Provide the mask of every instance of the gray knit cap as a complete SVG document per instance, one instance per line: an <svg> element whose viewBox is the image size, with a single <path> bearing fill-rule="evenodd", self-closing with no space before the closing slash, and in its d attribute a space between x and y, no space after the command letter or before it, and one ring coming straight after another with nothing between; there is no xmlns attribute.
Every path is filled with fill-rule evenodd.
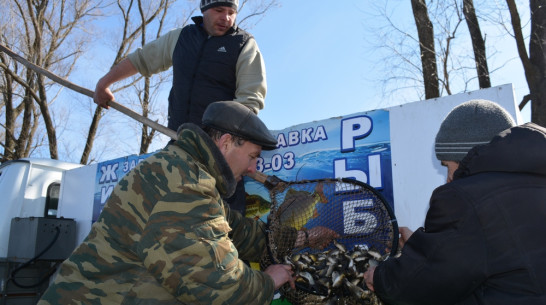
<svg viewBox="0 0 546 305"><path fill-rule="evenodd" d="M455 107L446 117L443 121L437 134L435 142L435 150L438 161L453 161L460 162L474 146L486 144L496 135L502 131L516 125L509 113L496 103L486 100L471 100Z"/></svg>
<svg viewBox="0 0 546 305"><path fill-rule="evenodd" d="M200 8L201 12L203 12L210 8L220 6L225 6L230 7L237 11L239 2L239 0L201 0L200 3Z"/></svg>

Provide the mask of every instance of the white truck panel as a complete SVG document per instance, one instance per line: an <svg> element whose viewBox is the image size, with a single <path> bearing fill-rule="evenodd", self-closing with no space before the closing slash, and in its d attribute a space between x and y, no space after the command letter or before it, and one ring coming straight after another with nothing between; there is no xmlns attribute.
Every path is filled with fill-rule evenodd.
<svg viewBox="0 0 546 305"><path fill-rule="evenodd" d="M64 171L82 166L83 165L48 159L21 159L2 164L0 171L0 202L3 211L0 215L0 252L0 258L7 256L8 243L10 231L11 219L17 217L43 217L45 210L45 203L47 195L47 190L50 185L54 183L60 183Z"/></svg>
<svg viewBox="0 0 546 305"><path fill-rule="evenodd" d="M58 217L72 218L76 221L77 227L77 233L76 238L77 244L82 242L89 232L92 224L95 179L97 170L97 164L93 164L87 166L65 172L62 179L58 212Z"/></svg>
<svg viewBox="0 0 546 305"><path fill-rule="evenodd" d="M434 147L436 134L445 116L456 106L471 99L487 99L496 102L507 110L518 124L524 123L515 100L512 85L508 84L496 87L424 101L415 102L389 108L390 116L390 123L393 181L393 193L395 205L395 212L399 226L406 226L414 230L423 225L432 192L435 188L445 183L447 171L436 158Z"/></svg>

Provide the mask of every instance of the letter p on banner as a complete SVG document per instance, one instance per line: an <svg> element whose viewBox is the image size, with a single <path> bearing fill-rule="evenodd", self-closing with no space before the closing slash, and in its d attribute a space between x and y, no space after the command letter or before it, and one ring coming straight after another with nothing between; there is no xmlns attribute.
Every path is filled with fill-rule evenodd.
<svg viewBox="0 0 546 305"><path fill-rule="evenodd" d="M361 139L369 135L373 128L373 123L370 117L366 116L360 116L341 120L341 152L350 152L355 150L355 140Z"/></svg>

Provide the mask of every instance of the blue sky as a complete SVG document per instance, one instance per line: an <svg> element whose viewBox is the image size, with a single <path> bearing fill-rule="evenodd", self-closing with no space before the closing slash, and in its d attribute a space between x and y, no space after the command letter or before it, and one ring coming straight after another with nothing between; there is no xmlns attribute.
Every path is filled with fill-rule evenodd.
<svg viewBox="0 0 546 305"><path fill-rule="evenodd" d="M280 8L273 9L254 27L248 30L254 35L265 58L268 84L268 90L265 109L261 111L260 116L271 129L280 129L297 124L363 111L387 107L393 105L418 100L412 90L388 98L383 96L377 81L383 75L377 64L379 58L373 47L367 42L377 21L371 17L370 1L345 0L341 2L319 1L290 1L282 0ZM512 38L502 34L498 41L497 55L510 61L492 76L492 86L513 83L517 102L527 91L525 80ZM410 31L415 31L411 10L410 1L390 1L396 8L393 17L404 21ZM498 59L494 62L498 65L505 59ZM494 38L489 34L488 41ZM490 68L495 66L491 62Z"/></svg>
<svg viewBox="0 0 546 305"><path fill-rule="evenodd" d="M366 79L372 66L364 44L364 28L362 20L365 14L361 11L362 1L346 1L344 5L327 2L309 7L300 1L283 1L282 6L272 11L254 28L250 30L256 39L265 59L268 84L268 93L266 99L266 107L259 115L271 129L279 129L296 124L338 116L375 108L378 104L372 85Z"/></svg>

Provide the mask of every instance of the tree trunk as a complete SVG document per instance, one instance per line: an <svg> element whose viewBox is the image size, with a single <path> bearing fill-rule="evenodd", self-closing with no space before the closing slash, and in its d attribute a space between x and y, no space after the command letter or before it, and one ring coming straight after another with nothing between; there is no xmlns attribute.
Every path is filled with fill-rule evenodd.
<svg viewBox="0 0 546 305"><path fill-rule="evenodd" d="M81 51L81 47L86 38L79 35L72 30L83 28L87 17L94 15L97 9L86 0L76 2L64 0L51 1L47 0L34 1L28 0L11 0L2 2L2 11L7 18L0 20L1 43L11 49L18 50L26 60L46 70L55 70L63 79L69 75ZM45 156L48 150L50 159L59 159L56 123L66 119L55 115L54 101L58 93L49 80L37 73L20 66L14 61L2 58L0 63L6 83L10 88L4 92L9 102L3 105L6 116L6 142L3 155L0 151L0 159L3 161L28 157L35 153ZM50 99L50 93L54 98Z"/></svg>
<svg viewBox="0 0 546 305"><path fill-rule="evenodd" d="M5 122L2 127L4 128L3 141L2 145L4 150L4 154L0 158L1 163L14 159L15 145L17 139L13 132L15 129L15 124L17 115L14 113L13 98L14 94L13 89L13 77L8 73L2 73L3 79L1 90L3 106L5 110ZM2 68L7 69L6 59L2 56L0 56L0 59L2 63Z"/></svg>
<svg viewBox="0 0 546 305"><path fill-rule="evenodd" d="M491 83L489 75L489 71L487 62L485 44L484 40L482 36L480 28L474 7L473 0L463 0L463 11L469 31L471 37L475 60L480 89L485 88L491 88Z"/></svg>
<svg viewBox="0 0 546 305"><path fill-rule="evenodd" d="M147 153L150 145L152 141L154 133L152 129L143 124L141 131L141 140L139 154L141 155ZM145 118L149 117L150 95L150 78L145 76L144 81L144 88L141 99L142 109L142 114Z"/></svg>
<svg viewBox="0 0 546 305"><path fill-rule="evenodd" d="M507 0L507 3L511 17L511 21L513 29L519 56L523 66L529 90L529 96L526 96L520 105L520 110L524 107L527 101L531 101L531 121L542 126L546 126L546 82L545 78L546 72L546 52L544 51L546 47L546 33L544 28L546 25L546 5L544 0L530 0L531 24L531 32L529 49L531 55L528 56L525 46L519 14L514 0Z"/></svg>
<svg viewBox="0 0 546 305"><path fill-rule="evenodd" d="M57 141L56 134L56 128L53 121L48 105L48 101L44 81L44 76L37 75L38 83L38 91L40 99L36 101L40 109L48 138L48 143L50 154L50 159L58 159Z"/></svg>
<svg viewBox="0 0 546 305"><path fill-rule="evenodd" d="M411 0L412 8L415 21L418 33L420 47L421 61L425 92L425 98L428 99L439 97L439 83L437 69L436 57L433 26L429 18L425 0Z"/></svg>
<svg viewBox="0 0 546 305"><path fill-rule="evenodd" d="M29 46L29 53L33 55L33 63L46 69L50 68L45 63L46 61L42 55L42 53L47 53L42 48L44 36L48 33L44 29L46 26L46 10L49 2L48 0L32 4L31 1L27 1L29 16L32 22L34 35L34 42ZM58 159L56 132L51 115L49 111L48 101L45 86L45 81L43 76L37 73L32 72L30 77L35 78L35 91L39 98L35 100L39 107L44 122L45 128L47 134L49 150L51 159ZM53 52L55 50L49 50Z"/></svg>
<svg viewBox="0 0 546 305"><path fill-rule="evenodd" d="M80 164L84 164L84 165L89 163L89 157L92 150L94 141L100 120L102 116L102 108L97 106L88 131L88 135L86 139L85 147L84 147L80 161Z"/></svg>
<svg viewBox="0 0 546 305"><path fill-rule="evenodd" d="M531 121L542 126L546 127L546 0L530 0L531 24L531 33L529 49L530 51L530 61L536 75L534 87L529 89L532 97L531 112Z"/></svg>
<svg viewBox="0 0 546 305"><path fill-rule="evenodd" d="M132 2L129 2L126 7L119 6L123 20L121 41L117 52L113 62L112 67L122 61L127 55L135 40L141 35L142 39L142 45L144 45L146 38L146 26L158 18L162 20L167 17L167 11L173 1L160 1L150 12L148 16L145 16L145 11L142 5L144 3L139 0L137 3L140 16L140 25L131 30L132 19L131 21L131 12L134 7ZM100 121L103 116L101 109L97 109L94 115L88 131L88 137L82 155L80 162L82 164L87 164L93 146L94 138L98 130ZM141 125L141 146L139 150L140 154L146 153L151 143L154 132L147 133L148 126ZM149 92L146 92L146 102L141 102L144 117L148 118L149 98ZM131 86L139 81L139 78L132 80L121 89ZM121 88L112 89L114 93ZM145 90L149 90L149 79L148 84Z"/></svg>

